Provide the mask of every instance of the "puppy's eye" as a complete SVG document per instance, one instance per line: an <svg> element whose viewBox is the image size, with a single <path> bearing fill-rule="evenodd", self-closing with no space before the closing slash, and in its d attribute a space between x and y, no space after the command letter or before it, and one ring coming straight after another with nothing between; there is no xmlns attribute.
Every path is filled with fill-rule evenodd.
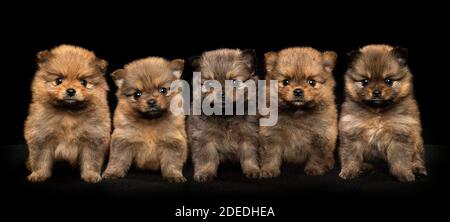
<svg viewBox="0 0 450 222"><path fill-rule="evenodd" d="M58 85L62 84L63 80L63 78L57 78L55 81L56 85Z"/></svg>
<svg viewBox="0 0 450 222"><path fill-rule="evenodd" d="M385 83L390 86L392 86L394 81L392 79L388 78L386 80L385 78Z"/></svg>
<svg viewBox="0 0 450 222"><path fill-rule="evenodd" d="M369 80L367 79L365 79L361 81L362 86L367 86L369 84Z"/></svg>
<svg viewBox="0 0 450 222"><path fill-rule="evenodd" d="M284 79L286 80L282 80L284 81L282 82L284 86L288 85L290 82L290 80L288 79Z"/></svg>
<svg viewBox="0 0 450 222"><path fill-rule="evenodd" d="M239 86L240 84L240 80L234 79L232 81L233 86Z"/></svg>
<svg viewBox="0 0 450 222"><path fill-rule="evenodd" d="M84 86L86 87L87 85L87 81L85 80L80 80L80 83Z"/></svg>
<svg viewBox="0 0 450 222"><path fill-rule="evenodd" d="M159 90L160 93L165 94L167 93L167 88L163 87L162 86Z"/></svg>
<svg viewBox="0 0 450 222"><path fill-rule="evenodd" d="M136 91L134 94L134 98L137 99L141 97L142 96L142 92L140 91Z"/></svg>
<svg viewBox="0 0 450 222"><path fill-rule="evenodd" d="M313 88L316 84L316 81L312 79L310 80L308 80L308 84L312 86Z"/></svg>

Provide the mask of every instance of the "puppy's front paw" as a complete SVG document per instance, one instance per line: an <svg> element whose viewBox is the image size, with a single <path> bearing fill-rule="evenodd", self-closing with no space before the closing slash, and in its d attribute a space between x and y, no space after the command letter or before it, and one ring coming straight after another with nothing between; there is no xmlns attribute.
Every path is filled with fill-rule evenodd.
<svg viewBox="0 0 450 222"><path fill-rule="evenodd" d="M412 171L412 170L401 169L391 170L392 175L394 175L399 181L404 182L410 182L415 181L415 176Z"/></svg>
<svg viewBox="0 0 450 222"><path fill-rule="evenodd" d="M83 173L82 173L81 177L83 180L84 181L90 183L96 183L100 182L102 178L99 173L92 171L88 171Z"/></svg>
<svg viewBox="0 0 450 222"><path fill-rule="evenodd" d="M174 176L170 176L164 177L168 182L173 183L183 183L187 181L187 180L184 176L180 175L176 175Z"/></svg>
<svg viewBox="0 0 450 222"><path fill-rule="evenodd" d="M118 179L123 178L125 175L125 173L116 172L112 171L108 171L108 170L104 172L102 176L103 179L109 179L107 180Z"/></svg>
<svg viewBox="0 0 450 222"><path fill-rule="evenodd" d="M280 174L280 170L275 168L263 168L262 170L261 168L260 174L260 178L271 178L278 177Z"/></svg>
<svg viewBox="0 0 450 222"><path fill-rule="evenodd" d="M395 175L398 180L402 182L411 182L415 181L415 175L411 173L404 173L406 174Z"/></svg>
<svg viewBox="0 0 450 222"><path fill-rule="evenodd" d="M346 180L355 178L360 175L360 170L357 168L343 168L339 174L339 177Z"/></svg>
<svg viewBox="0 0 450 222"><path fill-rule="evenodd" d="M317 176L325 174L326 171L325 166L313 165L312 164L310 165L305 166L304 171L306 175L311 176Z"/></svg>
<svg viewBox="0 0 450 222"><path fill-rule="evenodd" d="M260 171L258 167L254 167L249 169L244 169L243 172L246 177L251 179L255 179L259 177Z"/></svg>
<svg viewBox="0 0 450 222"><path fill-rule="evenodd" d="M427 171L425 167L421 166L422 167L417 167L414 169L414 173L424 176L427 176L428 175Z"/></svg>
<svg viewBox="0 0 450 222"><path fill-rule="evenodd" d="M363 163L361 169L362 167L362 171L364 172L368 172L373 171L375 170L375 166L373 164L369 163Z"/></svg>
<svg viewBox="0 0 450 222"><path fill-rule="evenodd" d="M214 179L216 176L215 174L211 173L198 173L194 174L194 180L197 182L206 182L214 180Z"/></svg>
<svg viewBox="0 0 450 222"><path fill-rule="evenodd" d="M50 173L41 171L33 171L27 178L27 180L31 182L41 182L45 181L50 177Z"/></svg>

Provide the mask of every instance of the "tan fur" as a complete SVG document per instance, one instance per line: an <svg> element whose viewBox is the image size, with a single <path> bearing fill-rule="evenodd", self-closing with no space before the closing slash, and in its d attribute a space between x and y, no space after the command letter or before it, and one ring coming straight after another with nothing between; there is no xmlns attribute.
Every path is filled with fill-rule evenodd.
<svg viewBox="0 0 450 222"><path fill-rule="evenodd" d="M151 57L144 59L138 60L126 65L123 69L115 71L112 75L119 88L117 94L119 102L115 111L114 122L114 131L112 135L110 161L102 177L107 178L117 178L124 177L132 164L134 163L137 168L147 170L161 170L163 177L171 182L185 182L186 180L182 173L183 166L187 158L187 138L185 130L185 117L181 115L173 115L169 109L170 102L176 94L172 92L161 93L159 88L164 87L169 91L171 83L179 78L184 66L184 60L174 60L170 62L160 57ZM147 102L153 98L158 105L157 113L152 113L151 108ZM138 91L142 92L142 97L134 98L134 93Z"/></svg>
<svg viewBox="0 0 450 222"><path fill-rule="evenodd" d="M107 64L104 60L99 59L91 52L82 48L68 45L62 45L51 50L38 53L38 70L35 75L32 85L32 100L25 126L25 137L29 150L29 155L27 164L31 172L28 177L28 181L37 182L44 181L50 177L53 164L55 160L64 160L69 162L73 165L79 163L81 168L81 178L87 182L97 182L101 180L100 173L103 160L108 148L110 136L110 116L106 97L108 88L106 81L103 75ZM67 97L66 90L70 88L76 89L75 105L64 102ZM56 85L56 78L62 78L62 84ZM86 80L86 85L81 84L80 80Z"/></svg>
<svg viewBox="0 0 450 222"><path fill-rule="evenodd" d="M333 152L335 148L337 133L337 114L334 99L333 89L335 84L332 74L337 55L333 52L326 52L322 53L312 48L302 47L284 49L279 52L270 52L265 54L266 80L278 80L278 94L279 112L278 121L275 126L262 126L259 133L261 141L260 155L261 159L261 178L277 177L280 173L280 167L283 161L300 164L305 163L305 173L309 175L321 175L332 168L334 164ZM293 94L295 89L300 89L304 92L301 100ZM308 80L315 80L315 86L310 85ZM285 80L289 80L289 84L283 84Z"/></svg>
<svg viewBox="0 0 450 222"><path fill-rule="evenodd" d="M400 181L415 181L414 173L426 174L423 158L423 144L421 136L421 126L418 107L413 95L412 76L407 66L403 64L393 47L385 45L368 45L359 50L357 56L349 68L345 76L346 100L342 107L342 113L339 124L341 145L339 149L342 168L339 176L345 179L350 179L359 175L363 170L363 166L377 159L387 161L391 173ZM379 90L381 94L379 104L373 104L374 90ZM392 85L386 84L386 79L394 79ZM367 85L362 84L367 79Z"/></svg>

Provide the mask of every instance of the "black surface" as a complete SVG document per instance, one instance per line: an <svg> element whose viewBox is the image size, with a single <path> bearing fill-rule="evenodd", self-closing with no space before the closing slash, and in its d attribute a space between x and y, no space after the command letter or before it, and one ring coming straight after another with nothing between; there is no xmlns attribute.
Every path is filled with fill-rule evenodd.
<svg viewBox="0 0 450 222"><path fill-rule="evenodd" d="M419 178L416 182L408 183L397 182L387 173L386 169L380 169L349 181L338 179L338 165L329 173L323 176L312 177L304 175L301 166L284 166L280 177L275 179L253 180L244 178L238 165L229 164L219 167L219 177L216 181L204 184L193 182L192 177L193 170L189 162L185 168L184 173L189 182L182 184L173 184L163 181L159 172L146 172L131 170L126 178L110 181L103 181L97 184L87 184L80 180L78 171L65 164L56 164L51 180L41 183L30 183L26 181L27 171L24 164L27 154L26 145L1 146L1 167L6 175L2 181L2 199L10 207L26 203L30 212L39 211L51 207L61 212L70 211L74 207L84 207L98 215L111 216L100 212L117 210L118 215L126 216L130 213L135 216L147 213L160 216L173 216L176 208L184 205L188 207L205 207L216 208L220 206L272 206L279 217L294 216L298 214L313 216L330 217L323 212L336 213L353 209L357 213L372 213L375 218L390 213L396 213L398 217L410 217L425 216L429 210L441 211L446 205L440 201L448 201L448 173L444 169L448 169L448 146L426 145L426 159L429 176Z"/></svg>

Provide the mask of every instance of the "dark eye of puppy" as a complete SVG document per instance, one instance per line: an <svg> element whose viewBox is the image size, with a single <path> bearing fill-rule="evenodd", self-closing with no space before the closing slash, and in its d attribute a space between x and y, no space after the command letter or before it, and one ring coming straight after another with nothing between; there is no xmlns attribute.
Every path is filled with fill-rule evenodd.
<svg viewBox="0 0 450 222"><path fill-rule="evenodd" d="M84 86L86 87L87 85L87 81L83 79L84 80L80 80L80 83Z"/></svg>
<svg viewBox="0 0 450 222"><path fill-rule="evenodd" d="M56 85L60 85L63 81L63 78L59 77L61 78L57 78L55 81Z"/></svg>
<svg viewBox="0 0 450 222"><path fill-rule="evenodd" d="M308 80L308 84L312 86L313 88L316 84L316 81L312 79L310 80Z"/></svg>
<svg viewBox="0 0 450 222"><path fill-rule="evenodd" d="M362 80L361 82L363 86L367 86L369 84L369 80L367 79Z"/></svg>
<svg viewBox="0 0 450 222"><path fill-rule="evenodd" d="M385 83L390 86L394 85L393 84L393 80L389 78L387 78L386 80L385 78Z"/></svg>
<svg viewBox="0 0 450 222"><path fill-rule="evenodd" d="M289 79L285 79L284 81L283 79L283 85L285 86L289 84L290 82L290 80Z"/></svg>
<svg viewBox="0 0 450 222"><path fill-rule="evenodd" d="M163 87L162 86L159 90L160 93L165 94L167 93L167 88Z"/></svg>
<svg viewBox="0 0 450 222"><path fill-rule="evenodd" d="M134 94L134 98L137 99L141 97L142 96L142 92L138 90L138 92L137 90Z"/></svg>

